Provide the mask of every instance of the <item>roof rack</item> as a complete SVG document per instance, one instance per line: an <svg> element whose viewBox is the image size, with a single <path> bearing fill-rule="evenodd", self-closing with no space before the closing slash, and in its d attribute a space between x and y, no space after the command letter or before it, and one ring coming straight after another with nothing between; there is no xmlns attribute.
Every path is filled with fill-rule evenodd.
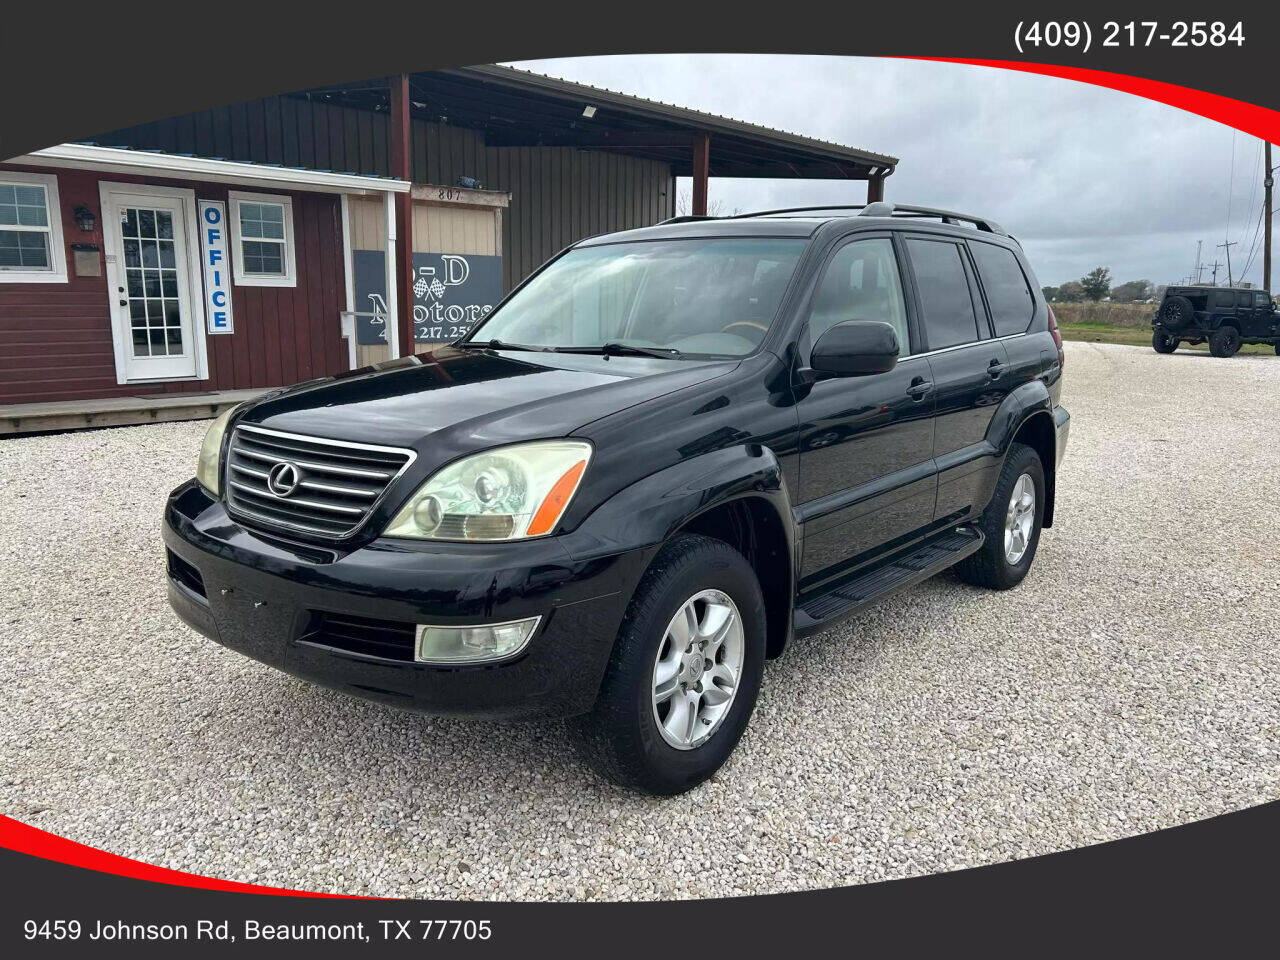
<svg viewBox="0 0 1280 960"><path fill-rule="evenodd" d="M708 215L680 215L660 221L657 225L666 225L702 221L723 219L719 217Z"/></svg>
<svg viewBox="0 0 1280 960"><path fill-rule="evenodd" d="M773 209L735 215L725 219L738 219L762 216L775 216L810 213L825 211L858 211L857 216L880 217L897 217L927 219L937 219L946 224L970 225L977 230L1003 236L1010 236L1000 225L991 219L935 208L879 201L868 204L835 204Z"/></svg>

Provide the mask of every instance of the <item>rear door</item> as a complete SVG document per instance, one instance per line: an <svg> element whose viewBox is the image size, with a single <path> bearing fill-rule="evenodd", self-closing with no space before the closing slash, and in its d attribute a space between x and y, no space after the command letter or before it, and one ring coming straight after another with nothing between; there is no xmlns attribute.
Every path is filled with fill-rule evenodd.
<svg viewBox="0 0 1280 960"><path fill-rule="evenodd" d="M1009 356L1002 341L994 337L972 260L962 239L937 235L908 235L905 242L914 279L920 321L936 396L934 455L938 472L938 492L934 516L939 519L964 514L972 506L984 506L999 466L997 451L985 439L996 409L1010 387Z"/></svg>
<svg viewBox="0 0 1280 960"><path fill-rule="evenodd" d="M807 328L799 337L804 365L811 347L833 324L856 319L888 322L897 331L901 358L893 370L877 375L826 378L797 385L800 426L800 476L795 503L804 525L801 589L807 589L856 565L896 539L907 537L932 521L936 481L933 465L933 399L927 359L917 356L908 312L909 306L895 244L889 235L869 236L860 232L833 251L821 273L807 307Z"/></svg>

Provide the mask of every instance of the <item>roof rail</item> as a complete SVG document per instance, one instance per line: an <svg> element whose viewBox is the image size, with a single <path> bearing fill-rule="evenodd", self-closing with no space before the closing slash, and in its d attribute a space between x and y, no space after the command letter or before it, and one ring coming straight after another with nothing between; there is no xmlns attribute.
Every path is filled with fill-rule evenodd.
<svg viewBox="0 0 1280 960"><path fill-rule="evenodd" d="M680 215L661 221L657 225L668 225L673 224L722 219L718 217L709 215Z"/></svg>
<svg viewBox="0 0 1280 960"><path fill-rule="evenodd" d="M989 219L942 209L880 201L869 204L835 204L773 209L735 215L726 219L736 219L765 216L811 213L823 211L858 211L857 216L881 217L933 218L949 224L968 224L980 231L1005 236L1010 236L998 223Z"/></svg>

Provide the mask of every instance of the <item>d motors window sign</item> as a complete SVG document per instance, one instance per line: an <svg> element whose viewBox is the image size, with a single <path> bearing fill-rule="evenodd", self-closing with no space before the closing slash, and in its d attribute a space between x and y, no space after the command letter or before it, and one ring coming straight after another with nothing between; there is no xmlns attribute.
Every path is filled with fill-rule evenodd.
<svg viewBox="0 0 1280 960"><path fill-rule="evenodd" d="M231 269L227 247L226 209L224 202L211 200L198 200L198 210L207 328L209 334L230 334L234 332L234 325L231 296Z"/></svg>

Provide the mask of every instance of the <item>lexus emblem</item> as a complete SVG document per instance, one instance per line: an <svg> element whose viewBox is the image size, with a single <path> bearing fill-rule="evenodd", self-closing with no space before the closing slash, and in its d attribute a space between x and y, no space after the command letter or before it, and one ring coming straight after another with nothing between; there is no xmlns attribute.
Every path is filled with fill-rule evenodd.
<svg viewBox="0 0 1280 960"><path fill-rule="evenodd" d="M301 481L301 473L298 467L290 462L281 462L276 464L270 469L267 480L267 485L270 492L279 497L288 497L296 491Z"/></svg>

